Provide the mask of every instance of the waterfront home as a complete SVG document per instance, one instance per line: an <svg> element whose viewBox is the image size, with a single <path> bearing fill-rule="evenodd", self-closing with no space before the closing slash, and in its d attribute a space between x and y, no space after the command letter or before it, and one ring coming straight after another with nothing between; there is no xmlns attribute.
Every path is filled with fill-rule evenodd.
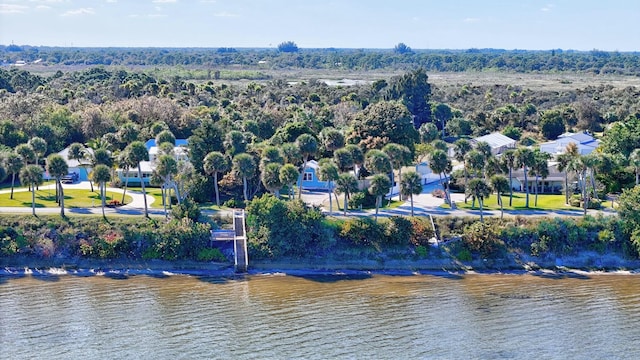
<svg viewBox="0 0 640 360"><path fill-rule="evenodd" d="M566 152L567 145L572 143L577 145L579 155L584 155L592 153L599 145L599 141L589 134L584 132L580 133L572 133L568 132L561 135L554 141L546 142L539 145L540 151L551 154L555 157Z"/></svg>
<svg viewBox="0 0 640 360"><path fill-rule="evenodd" d="M516 148L516 140L506 136L498 132L495 132L490 134L475 138L471 140L471 144L475 146L479 142L485 142L489 144L492 150L492 155L498 155L511 148L512 149Z"/></svg>
<svg viewBox="0 0 640 360"><path fill-rule="evenodd" d="M305 168L301 175L302 179L302 189L307 190L328 190L329 185L327 181L321 181L318 177L318 173L319 165L317 161L313 160L309 160L307 163ZM335 188L335 182L333 185Z"/></svg>
<svg viewBox="0 0 640 360"><path fill-rule="evenodd" d="M563 191L565 178L565 174L557 170L557 162L548 162L549 175L543 179L540 177L537 185L538 187L538 193L557 194L561 193ZM527 191L525 188L524 173L521 168L519 169L515 169L512 174L512 181L511 185L512 189L523 192ZM536 185L536 177L529 171L527 175L527 181L530 193L534 193Z"/></svg>
<svg viewBox="0 0 640 360"><path fill-rule="evenodd" d="M57 153L67 162L69 174L77 174L79 181L89 181L89 174L91 173L92 169L90 162L86 159L77 160L73 159L69 159L69 147L68 147ZM90 154L94 153L91 148L87 148L84 150ZM45 178L48 178L48 174L45 174Z"/></svg>
<svg viewBox="0 0 640 360"><path fill-rule="evenodd" d="M159 147L156 146L155 139L150 139L145 144L149 154L149 160L140 162L141 173L145 186L149 186L152 175L156 167L156 163L159 153ZM137 167L133 167L129 169L127 177L127 172L120 168L116 169L116 173L121 182L124 183L128 179L128 183L132 185L140 185L141 181L140 177L138 175ZM180 162L189 161L188 156L188 149L187 147L188 143L186 139L176 139L176 145L173 149L173 153L176 161Z"/></svg>

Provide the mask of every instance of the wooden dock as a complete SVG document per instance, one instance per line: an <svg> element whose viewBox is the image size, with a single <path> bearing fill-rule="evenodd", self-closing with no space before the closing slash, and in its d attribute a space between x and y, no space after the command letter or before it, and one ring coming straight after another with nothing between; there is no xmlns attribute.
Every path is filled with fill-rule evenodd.
<svg viewBox="0 0 640 360"><path fill-rule="evenodd" d="M245 214L243 209L233 210L233 230L215 230L211 231L211 241L233 241L234 245L234 264L236 272L246 272L248 267L248 259L247 244L245 220Z"/></svg>

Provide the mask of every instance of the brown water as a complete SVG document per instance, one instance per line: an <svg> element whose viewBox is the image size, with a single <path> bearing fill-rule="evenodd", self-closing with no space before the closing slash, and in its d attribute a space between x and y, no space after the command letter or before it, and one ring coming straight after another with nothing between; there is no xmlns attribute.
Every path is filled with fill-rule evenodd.
<svg viewBox="0 0 640 360"><path fill-rule="evenodd" d="M280 275L257 275L235 279L181 275L167 276L138 274L134 276L81 276L67 275L0 277L0 358L5 359L512 359L640 359L640 275L597 275L562 277L523 275L505 275L329 276L308 278Z"/></svg>

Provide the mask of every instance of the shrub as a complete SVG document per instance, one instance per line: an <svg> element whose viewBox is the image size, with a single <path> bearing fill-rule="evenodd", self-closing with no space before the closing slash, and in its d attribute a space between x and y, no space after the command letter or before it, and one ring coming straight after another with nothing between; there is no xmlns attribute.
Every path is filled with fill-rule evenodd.
<svg viewBox="0 0 640 360"><path fill-rule="evenodd" d="M472 260L472 256L471 252L467 249L461 249L456 255L456 259L463 262L468 262Z"/></svg>
<svg viewBox="0 0 640 360"><path fill-rule="evenodd" d="M415 246L426 246L429 244L429 240L435 235L430 221L425 218L420 218L414 217L410 219L412 226L412 231L410 235L410 243Z"/></svg>
<svg viewBox="0 0 640 360"><path fill-rule="evenodd" d="M375 243L380 243L384 233L382 226L369 217L363 218L351 218L345 221L340 231L340 236L342 237L354 245L370 246Z"/></svg>
<svg viewBox="0 0 640 360"><path fill-rule="evenodd" d="M222 262L226 262L227 260L226 258L219 249L215 248L205 248L201 250L200 250L197 256L197 260L199 261L203 261L207 262L209 261Z"/></svg>
<svg viewBox="0 0 640 360"><path fill-rule="evenodd" d="M352 209L359 209L363 206L365 201L366 193L362 192L357 192L353 194L351 194L349 201L349 207Z"/></svg>
<svg viewBox="0 0 640 360"><path fill-rule="evenodd" d="M201 212L197 204L189 198L186 198L178 205L173 208L172 212L172 216L177 219L181 219L186 218L193 220L191 221L196 221L200 218Z"/></svg>
<svg viewBox="0 0 640 360"><path fill-rule="evenodd" d="M426 258L428 254L428 247L420 245L415 248L415 250L416 256L419 258Z"/></svg>
<svg viewBox="0 0 640 360"><path fill-rule="evenodd" d="M501 244L496 227L480 222L475 222L465 228L462 238L465 245L470 251L482 253L481 254L486 257L493 256L499 249Z"/></svg>
<svg viewBox="0 0 640 360"><path fill-rule="evenodd" d="M382 237L383 243L390 245L405 245L409 244L414 232L413 224L407 218L398 216L391 216L385 223L384 236Z"/></svg>

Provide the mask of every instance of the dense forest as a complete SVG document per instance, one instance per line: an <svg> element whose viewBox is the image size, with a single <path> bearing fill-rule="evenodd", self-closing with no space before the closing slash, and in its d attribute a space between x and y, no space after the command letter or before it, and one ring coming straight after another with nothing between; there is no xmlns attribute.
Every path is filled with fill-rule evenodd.
<svg viewBox="0 0 640 360"><path fill-rule="evenodd" d="M292 234L309 233L310 248L316 239L323 249L336 235L321 223L322 215L317 211L264 198L248 202L261 193L278 195L280 190L293 188L305 163L314 158L320 162L319 174L328 181L336 181L338 192L358 200L355 178L370 177L372 186L361 194L377 209L390 186L387 174L418 160L428 159L433 172L450 176L452 160L468 164L469 186L460 191L476 191L471 196L483 198L489 190L490 175L503 176L515 167L543 178L547 159L526 147L556 138L565 131L587 131L601 139L601 150L590 157L575 155L567 160L566 171L590 186L577 201L586 209L606 193L618 193L635 185L640 166L640 89L634 86L589 85L562 88L463 82L436 86L429 82L429 71L561 72L605 77L604 73L628 78L636 78L639 55L630 53L549 51L550 52L471 50L468 51L293 50L292 51L217 49L57 49L13 46L0 48L0 57L6 63L37 62L24 68L19 66L0 67L0 139L4 173L22 178L23 170L72 144L93 149L91 161L111 168L136 165L144 156L131 156L136 145L149 139L173 142L177 139L188 139L190 165L165 167L155 178L156 185L168 180L179 182L185 198L198 202L220 202L220 196L230 207L246 205L258 214L266 208L263 220L253 218L253 250L263 256L300 255L287 252L288 241L279 241ZM403 70L402 73L336 87L322 80L288 81L286 77L271 77L260 69L371 69ZM513 165L500 162L492 154L468 148L462 152L463 144L471 137L498 131L520 141ZM640 233L635 221L625 227L616 222L611 229L599 228L590 239L596 242L598 230L616 234L606 238L615 239L618 250L630 241L640 250ZM357 243L360 233L375 226L363 219L345 223L350 227L342 233ZM273 211L281 215L277 220L293 216L288 233L273 234ZM192 72L173 72L172 65L193 66ZM455 159L449 158L447 148L456 150ZM482 226L483 239L491 238ZM171 148L162 148L170 158ZM635 216L631 207L625 216Z"/></svg>

